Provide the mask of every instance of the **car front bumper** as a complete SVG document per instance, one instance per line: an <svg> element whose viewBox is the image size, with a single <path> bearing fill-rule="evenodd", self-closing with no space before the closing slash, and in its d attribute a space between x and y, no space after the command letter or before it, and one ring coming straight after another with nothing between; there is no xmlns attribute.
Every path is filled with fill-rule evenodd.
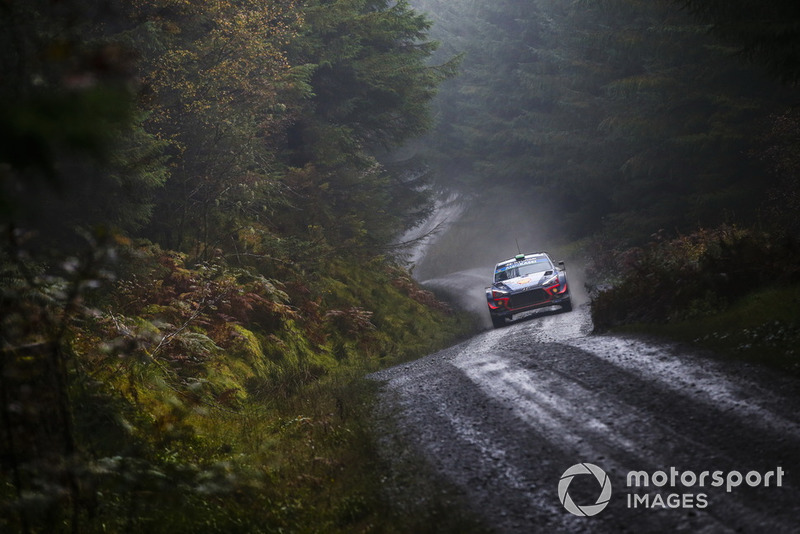
<svg viewBox="0 0 800 534"><path fill-rule="evenodd" d="M494 317L499 318L511 318L513 315L546 307L564 305L570 303L570 295L568 290L553 296L548 294L545 289L538 289L516 293L500 299L494 299L488 302L490 314Z"/></svg>

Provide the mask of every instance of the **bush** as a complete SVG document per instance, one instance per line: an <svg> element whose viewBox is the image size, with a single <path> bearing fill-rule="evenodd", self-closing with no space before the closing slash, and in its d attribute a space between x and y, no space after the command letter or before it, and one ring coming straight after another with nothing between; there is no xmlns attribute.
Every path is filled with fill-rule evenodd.
<svg viewBox="0 0 800 534"><path fill-rule="evenodd" d="M331 259L311 275L298 269L273 279L262 265L230 265L223 257L192 264L186 255L145 242L117 239L105 248L95 245L86 254L49 267L32 261L17 243L0 248L0 321L5 343L0 349L0 413L6 423L0 429L0 532L131 532L353 532L373 523L389 528L384 517L396 508L379 493L384 475L370 421L374 390L363 374L437 349L468 330L471 322L437 302L409 279L407 273L379 257L363 263ZM420 531L416 524L396 531ZM406 523L423 520L414 515Z"/></svg>
<svg viewBox="0 0 800 534"><path fill-rule="evenodd" d="M800 278L800 249L797 242L788 238L777 242L767 233L725 225L714 229L701 229L691 234L666 241L661 233L654 236L655 240L645 247L613 252L606 258L602 273L609 282L605 289L597 293L592 302L592 313L595 329L601 331L621 324L666 322L709 313L722 309L753 290L771 285L789 283Z"/></svg>

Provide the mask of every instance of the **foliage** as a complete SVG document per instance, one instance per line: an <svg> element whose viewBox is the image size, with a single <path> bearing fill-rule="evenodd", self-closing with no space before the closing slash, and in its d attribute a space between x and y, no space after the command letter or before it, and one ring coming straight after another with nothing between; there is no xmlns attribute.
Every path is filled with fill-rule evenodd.
<svg viewBox="0 0 800 534"><path fill-rule="evenodd" d="M790 236L800 235L800 115L797 109L792 109L772 118L770 130L765 137L764 147L760 155L769 167L775 180L769 192L769 213L772 225L777 229L781 229Z"/></svg>
<svg viewBox="0 0 800 534"><path fill-rule="evenodd" d="M329 164L335 162L325 156L326 151L338 158L352 156L350 148L370 148L394 146L424 132L431 123L426 103L434 96L437 85L452 71L452 66L428 67L424 63L438 45L425 39L429 24L423 16L413 12L406 1L392 2L385 0L359 0L347 2L311 1L305 12L307 24L305 33L291 43L289 56L293 63L304 66L312 96L305 103L312 111L303 114L307 121L295 125L290 133L294 161L301 165L306 162Z"/></svg>
<svg viewBox="0 0 800 534"><path fill-rule="evenodd" d="M0 469L3 531L242 531L462 530L466 526L435 507L385 502L373 430L365 423L372 394L361 378L365 373L430 351L469 331L473 324L421 288L385 254L394 238L430 211L428 161L452 183L475 187L500 205L512 190L516 201L559 213L573 236L604 230L615 237L608 250L660 227L684 228L757 211L762 171L776 172L782 184L771 197L773 211L795 213L797 121L785 92L741 65L694 21L662 1L557 2L512 0L455 3L432 0L445 46L438 52L429 21L403 0L199 0L36 0L0 3L0 282ZM724 226L615 256L620 282L596 301L599 326L633 319L671 319L676 310L700 315L711 304L734 302L743 286L779 281L758 278L773 272L794 280L797 261L790 228L784 245L753 231ZM439 121L423 158L390 152L430 129L435 115ZM432 114L429 106L441 84L444 90ZM463 77L452 79L463 52Z"/></svg>
<svg viewBox="0 0 800 534"><path fill-rule="evenodd" d="M380 154L423 133L430 125L429 103L441 81L455 73L452 61L433 68L425 63L438 44L427 40L428 20L413 12L406 1L358 0L344 2L313 1L306 4L304 30L288 45L288 57L305 84L306 95L295 103L297 119L286 132L287 161L293 168L286 177L289 187L301 195L293 204L306 215L299 223L318 228L329 241L343 244L351 253L358 249L383 247L400 231L414 226L428 213L429 204L418 162L380 162Z"/></svg>
<svg viewBox="0 0 800 534"><path fill-rule="evenodd" d="M619 243L640 244L661 227L688 233L698 226L712 227L724 223L752 224L764 209L763 179L771 172L761 154L770 137L771 123L794 104L794 92L768 78L707 32L707 27L672 2L623 0L563 2L509 0L460 3L457 10L440 0L416 0L415 5L432 13L437 23L431 31L448 54L463 53L462 76L444 84L435 102L438 124L419 151L432 161L441 183L479 194L480 221L501 210L530 206L536 212L558 217L560 231L573 240L601 231L618 236ZM720 10L732 3L719 1Z"/></svg>
<svg viewBox="0 0 800 534"><path fill-rule="evenodd" d="M769 2L758 2L747 0L732 2L721 0L674 0L679 4L685 6L697 17L710 25L710 30L727 42L738 48L741 54L758 64L763 65L773 76L795 85L800 79L800 51L797 46L800 35L800 9L796 3L788 0L781 0Z"/></svg>
<svg viewBox="0 0 800 534"><path fill-rule="evenodd" d="M800 376L800 356L797 351L800 341L800 328L796 316L797 305L800 300L800 286L795 284L776 286L755 289L728 307L715 313L662 323L634 324L618 327L619 331L662 337L676 341L687 343L707 349L718 355L772 367L784 373Z"/></svg>
<svg viewBox="0 0 800 534"><path fill-rule="evenodd" d="M675 337L682 338L720 353L731 355L737 358L771 366L800 377L800 356L797 351L800 341L800 327L794 314L799 300L798 285L790 285L777 288L769 287L753 292L719 315L701 319L694 324L680 323L674 325L675 329L662 333Z"/></svg>
<svg viewBox="0 0 800 534"><path fill-rule="evenodd" d="M450 69L423 64L436 45L427 40L427 22L401 2L353 2L118 0L0 2L0 97L0 229L0 483L0 530L28 532L274 532L297 531L344 532L381 528L397 506L381 494L380 461L367 420L372 399L363 374L437 348L473 326L417 286L391 259L380 255L397 233L428 213L427 195L419 162L379 162L378 153L423 131L429 124L427 104ZM425 506L412 506L412 518L395 518L398 531L434 529L449 521L430 522ZM317 132L299 150L293 139L299 124ZM316 155L297 165L299 152ZM352 86L336 85L337 76Z"/></svg>
<svg viewBox="0 0 800 534"><path fill-rule="evenodd" d="M134 3L126 14L129 27L122 35L125 43L139 51L142 57L137 65L142 87L141 102L149 111L146 128L168 145L169 176L147 233L167 247L191 251L206 258L247 220L263 217L285 204L276 172L276 146L282 130L293 118L287 111L287 98L297 91L284 50L287 41L294 36L301 18L296 2L274 2L263 0L240 2L177 2L154 0Z"/></svg>
<svg viewBox="0 0 800 534"><path fill-rule="evenodd" d="M595 257L594 269L603 273L594 272L589 275L606 281L606 288L593 298L592 315L596 330L602 330L632 322L656 323L671 322L717 312L756 289L795 282L800 274L797 269L799 249L797 242L791 239L777 240L765 233L728 226L722 226L714 229L704 229L673 239L662 239L658 234L655 241L644 247L613 251Z"/></svg>
<svg viewBox="0 0 800 534"><path fill-rule="evenodd" d="M136 111L129 81L132 59L126 49L98 28L99 7L87 12L81 2L4 2L0 19L3 52L0 63L4 75L0 90L0 160L0 221L38 230L50 246L63 245L65 240L75 245L74 227L88 230L101 226L131 231L140 227L148 220L153 201L153 192L163 184L166 177L161 161L162 143L142 128L144 113Z"/></svg>
<svg viewBox="0 0 800 534"><path fill-rule="evenodd" d="M391 508L376 490L380 485L374 439L366 425L368 400L361 377L367 372L432 350L471 327L462 317L449 313L408 280L406 273L379 260L363 266L340 262L309 287L302 276L283 284L251 270L228 265L223 259L187 266L185 255L141 241L127 245L120 237L105 248L95 242L85 257L69 260L58 275L32 263L23 242L15 244L17 255L4 258L2 309L4 339L2 375L3 421L4 530L51 531L61 525L84 532L112 530L273 532L281 529L348 532L352 526L376 521ZM356 451L371 463L342 471ZM124 265L116 282L107 279L116 262Z"/></svg>

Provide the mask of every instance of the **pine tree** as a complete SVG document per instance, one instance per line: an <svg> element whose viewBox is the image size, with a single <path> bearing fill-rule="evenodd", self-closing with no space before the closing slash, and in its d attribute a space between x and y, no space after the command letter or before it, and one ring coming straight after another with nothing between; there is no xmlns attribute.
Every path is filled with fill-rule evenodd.
<svg viewBox="0 0 800 534"><path fill-rule="evenodd" d="M4 73L0 91L0 170L3 192L1 204L3 223L37 230L40 238L54 245L74 238L75 227L90 230L101 226L128 231L134 230L148 221L154 192L162 185L165 175L159 141L141 128L141 116L136 113L131 74L132 52L110 28L118 12L97 8L87 12L83 2L58 2L3 3L0 36L3 52L0 56L0 68Z"/></svg>
<svg viewBox="0 0 800 534"><path fill-rule="evenodd" d="M364 0L333 2L319 0L308 3L304 13L304 31L290 43L288 60L301 68L308 88L308 98L297 102L296 121L287 132L288 164L300 170L291 175L303 178L290 184L305 198L296 202L307 217L303 224L322 230L330 241L350 247L382 247L403 228L413 225L425 212L427 204L411 169L382 165L377 158L385 151L423 133L431 124L429 104L442 80L454 73L452 61L436 67L425 64L437 45L427 39L429 22L411 9L406 1Z"/></svg>

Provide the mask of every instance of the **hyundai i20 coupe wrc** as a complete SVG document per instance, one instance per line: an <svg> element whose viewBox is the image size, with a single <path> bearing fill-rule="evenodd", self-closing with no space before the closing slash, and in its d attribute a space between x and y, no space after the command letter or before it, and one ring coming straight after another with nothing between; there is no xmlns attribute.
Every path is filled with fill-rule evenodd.
<svg viewBox="0 0 800 534"><path fill-rule="evenodd" d="M495 267L492 287L486 287L486 296L491 319L495 328L501 327L516 314L551 306L561 306L562 311L570 311L572 307L564 262L554 265L547 253L533 253L531 254L521 254L499 263Z"/></svg>

